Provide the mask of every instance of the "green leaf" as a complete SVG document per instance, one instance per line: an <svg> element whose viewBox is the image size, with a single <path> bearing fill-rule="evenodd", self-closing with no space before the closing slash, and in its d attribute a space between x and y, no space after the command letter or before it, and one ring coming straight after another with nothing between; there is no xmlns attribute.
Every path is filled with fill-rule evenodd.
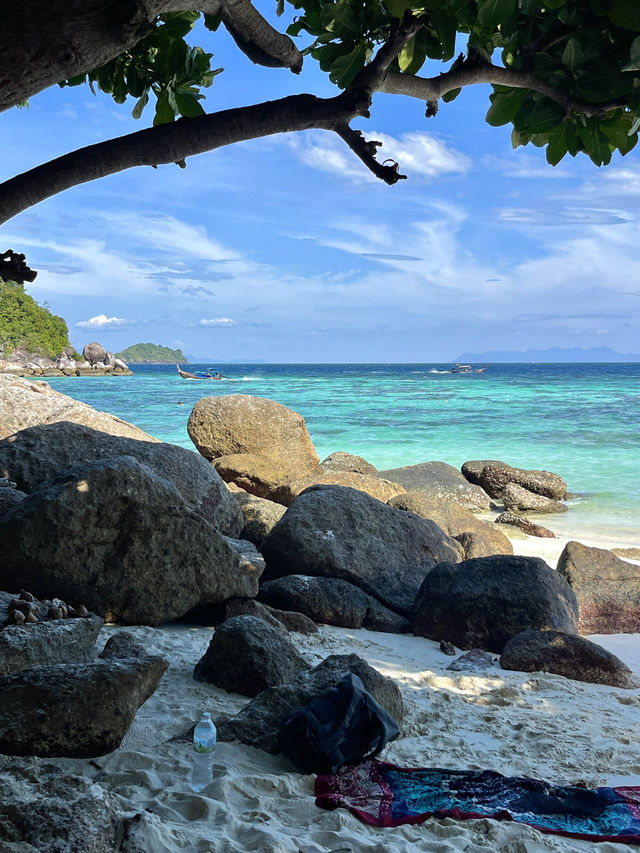
<svg viewBox="0 0 640 853"><path fill-rule="evenodd" d="M422 31L419 31L405 46L400 53L398 57L399 66L401 71L409 74L413 74L417 73L424 63L427 55L427 46L424 38L420 38Z"/></svg>
<svg viewBox="0 0 640 853"><path fill-rule="evenodd" d="M563 113L561 107L549 99L544 98L534 102L531 110L523 117L522 128L530 135L544 133L552 129L562 121ZM517 124L520 125L520 113Z"/></svg>
<svg viewBox="0 0 640 853"><path fill-rule="evenodd" d="M515 0L482 0L479 5L478 10L478 21L483 26L492 29L498 25L513 12L515 4Z"/></svg>
<svg viewBox="0 0 640 853"><path fill-rule="evenodd" d="M345 88L350 85L357 73L363 68L368 51L366 43L359 43L348 53L340 56L332 63L331 70L330 79L341 88Z"/></svg>
<svg viewBox="0 0 640 853"><path fill-rule="evenodd" d="M550 165L555 166L560 162L568 151L567 132L567 125L563 124L551 133L549 142L546 151L546 157L547 161Z"/></svg>
<svg viewBox="0 0 640 853"><path fill-rule="evenodd" d="M636 0L614 0L613 4L608 13L609 19L622 28L633 31L640 31L640 3Z"/></svg>
<svg viewBox="0 0 640 853"><path fill-rule="evenodd" d="M221 16L217 14L215 15L205 13L203 16L203 21L206 28L207 29L214 32L218 29L221 23Z"/></svg>
<svg viewBox="0 0 640 853"><path fill-rule="evenodd" d="M633 40L630 50L630 63L625 66L621 69L623 72L640 70L640 35Z"/></svg>
<svg viewBox="0 0 640 853"><path fill-rule="evenodd" d="M160 124L172 122L175 118L175 114L173 109L169 103L168 97L166 92L163 92L158 98L156 105L156 110L153 123L155 127Z"/></svg>
<svg viewBox="0 0 640 853"><path fill-rule="evenodd" d="M494 93L490 96L491 106L488 111L485 119L488 124L494 127L501 126L513 121L528 93L528 90L522 89L513 89L506 93Z"/></svg>
<svg viewBox="0 0 640 853"><path fill-rule="evenodd" d="M576 38L570 38L566 44L562 54L562 63L573 72L584 62L584 55Z"/></svg>
<svg viewBox="0 0 640 853"><path fill-rule="evenodd" d="M406 9L411 8L411 3L406 0L383 0L383 4L391 16L398 19L402 19L403 16Z"/></svg>
<svg viewBox="0 0 640 853"><path fill-rule="evenodd" d="M445 103L451 102L457 98L461 91L460 87L457 88L443 94L442 99Z"/></svg>
<svg viewBox="0 0 640 853"><path fill-rule="evenodd" d="M444 10L438 10L433 13L431 17L431 24L434 28L442 44L443 50L442 60L446 61L454 57L455 51L455 47L458 25L457 17L453 14Z"/></svg>
<svg viewBox="0 0 640 853"><path fill-rule="evenodd" d="M141 117L142 113L148 102L149 98L149 90L147 89L142 95L136 103L132 111L132 116L134 119L138 119Z"/></svg>
<svg viewBox="0 0 640 853"><path fill-rule="evenodd" d="M336 3L330 3L323 7L321 13L321 19L322 23L327 30L338 36L347 36L352 39L361 33L355 10L345 1Z"/></svg>
<svg viewBox="0 0 640 853"><path fill-rule="evenodd" d="M277 16L280 17L283 15L285 8L284 0L277 0L276 13Z"/></svg>
<svg viewBox="0 0 640 853"><path fill-rule="evenodd" d="M195 117L206 114L198 99L195 96L175 91L175 101L180 115L184 117Z"/></svg>
<svg viewBox="0 0 640 853"><path fill-rule="evenodd" d="M182 38L189 33L200 16L199 12L186 11L182 12L167 13L160 16L160 20L163 22L162 29L168 35L172 38Z"/></svg>

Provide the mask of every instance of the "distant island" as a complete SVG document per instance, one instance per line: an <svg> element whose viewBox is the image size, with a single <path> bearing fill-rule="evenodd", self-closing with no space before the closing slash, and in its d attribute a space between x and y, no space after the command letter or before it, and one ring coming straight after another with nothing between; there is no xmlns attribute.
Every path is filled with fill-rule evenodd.
<svg viewBox="0 0 640 853"><path fill-rule="evenodd" d="M181 349L173 349L163 346L151 343L140 343L131 346L116 354L116 357L121 359L129 364L158 363L188 363L188 359L184 354Z"/></svg>
<svg viewBox="0 0 640 853"><path fill-rule="evenodd" d="M640 362L640 354L624 354L616 352L609 347L573 348L564 348L554 347L544 350L528 349L524 351L506 351L502 350L478 352L469 352L463 353L457 357L456 362L520 363L525 362L559 363L564 362Z"/></svg>

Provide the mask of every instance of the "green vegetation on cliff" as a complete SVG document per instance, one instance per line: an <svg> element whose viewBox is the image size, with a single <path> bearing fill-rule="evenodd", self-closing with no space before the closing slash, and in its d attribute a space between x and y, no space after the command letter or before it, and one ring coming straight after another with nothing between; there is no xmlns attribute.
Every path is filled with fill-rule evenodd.
<svg viewBox="0 0 640 853"><path fill-rule="evenodd" d="M33 354L45 357L54 358L61 354L64 348L69 346L68 329L64 319L51 313L46 304L42 306L24 291L23 285L12 282L4 282L0 281L0 355L6 356L16 349L21 349Z"/></svg>
<svg viewBox="0 0 640 853"><path fill-rule="evenodd" d="M121 359L127 363L183 363L188 361L180 349L174 350L164 346L150 343L140 343L130 346L121 352L116 353L116 357Z"/></svg>

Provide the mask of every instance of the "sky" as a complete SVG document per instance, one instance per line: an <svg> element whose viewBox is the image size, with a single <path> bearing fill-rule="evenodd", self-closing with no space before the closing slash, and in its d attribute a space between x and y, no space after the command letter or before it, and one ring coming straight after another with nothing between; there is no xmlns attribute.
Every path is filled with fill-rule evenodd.
<svg viewBox="0 0 640 853"><path fill-rule="evenodd" d="M71 342L78 348L95 339L113 353L140 341L181 348L194 361L261 360L274 363L453 362L462 352L608 346L620 353L640 353L640 148L600 170L583 155L550 168L539 148L511 148L510 127L492 128L484 122L490 87L474 86L426 120L423 102L399 96L376 94L370 118L353 124L383 143L378 159L396 159L408 179L390 187L374 178L338 137L327 131L307 131L243 143L191 158L184 170L176 166L142 167L80 185L41 203L2 225L1 248L22 251L39 274L27 292L67 320ZM119 107L105 94L92 95L88 87L55 87L32 98L28 109L5 111L0 181L74 149L150 126L153 116L150 107L139 122L131 118L132 100ZM253 66L221 28L216 34L197 28L189 40L214 53L213 67L224 66L202 104L208 112L304 92L328 97L338 92L309 56L302 74ZM273 19L274 2L256 4ZM441 72L440 63L422 69L425 76Z"/></svg>

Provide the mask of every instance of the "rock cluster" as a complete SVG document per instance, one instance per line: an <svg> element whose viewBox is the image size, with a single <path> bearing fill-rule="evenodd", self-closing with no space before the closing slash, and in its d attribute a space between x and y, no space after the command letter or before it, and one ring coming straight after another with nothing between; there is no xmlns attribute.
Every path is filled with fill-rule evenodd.
<svg viewBox="0 0 640 853"><path fill-rule="evenodd" d="M56 358L52 359L19 351L14 352L10 357L0 363L0 372L17 376L48 377L59 376L116 375L132 375L132 372L124 361L115 357L113 353L105 350L100 344L94 342L84 347L81 358L73 347L65 347L62 353Z"/></svg>

